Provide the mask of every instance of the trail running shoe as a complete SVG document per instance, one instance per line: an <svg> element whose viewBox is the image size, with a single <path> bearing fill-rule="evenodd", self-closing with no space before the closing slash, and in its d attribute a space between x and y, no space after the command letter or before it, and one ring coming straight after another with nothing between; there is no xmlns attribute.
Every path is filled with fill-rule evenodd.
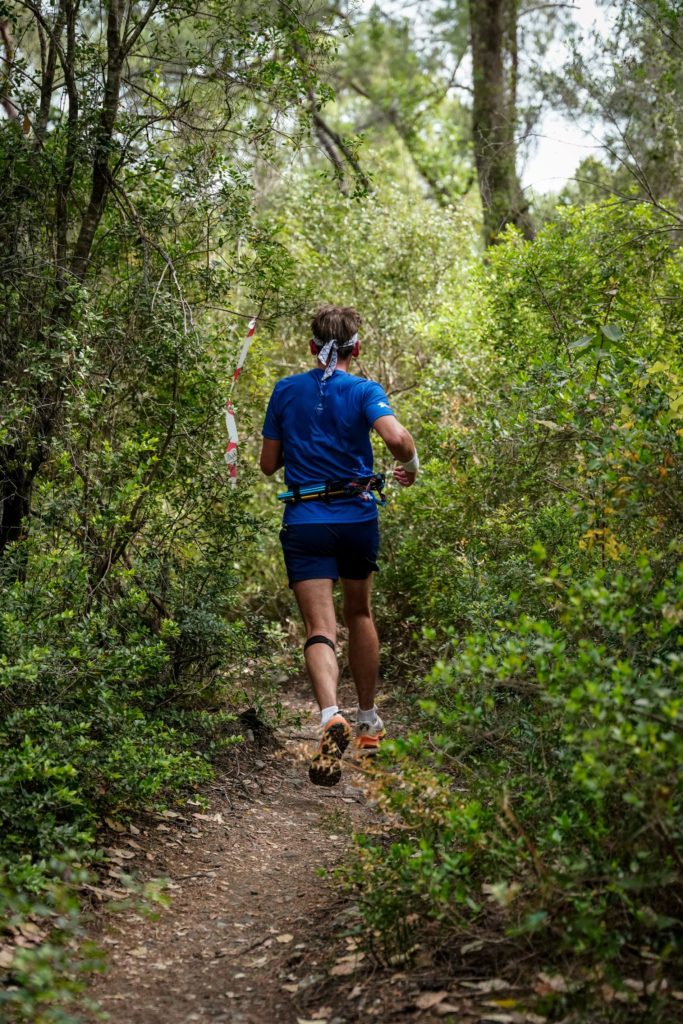
<svg viewBox="0 0 683 1024"><path fill-rule="evenodd" d="M375 725L361 724L356 725L355 732L355 739L354 743L356 754L361 757L373 757L377 754L381 742L386 738L386 731L382 721L378 715Z"/></svg>
<svg viewBox="0 0 683 1024"><path fill-rule="evenodd" d="M335 786L341 779L341 758L351 739L351 729L347 720L341 714L337 714L332 717L323 730L318 752L313 757L309 766L309 779L315 785L329 787Z"/></svg>

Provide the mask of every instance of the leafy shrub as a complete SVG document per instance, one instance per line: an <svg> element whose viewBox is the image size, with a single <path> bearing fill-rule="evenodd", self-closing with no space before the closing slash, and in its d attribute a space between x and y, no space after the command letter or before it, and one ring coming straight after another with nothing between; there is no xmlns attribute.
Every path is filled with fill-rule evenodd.
<svg viewBox="0 0 683 1024"><path fill-rule="evenodd" d="M202 707L235 700L236 686L226 687L219 673L252 643L240 622L229 624L199 602L158 624L145 616L146 596L135 584L125 591L126 572L118 576L117 599L89 608L88 562L77 552L58 558L33 550L26 580L12 580L8 569L0 607L0 918L6 938L28 936L32 944L14 949L0 944L0 969L8 972L8 987L0 999L11 1019L52 1022L64 1019L69 1002L82 990L85 974L100 962L83 938L79 904L80 885L88 879L87 865L97 858L97 828L105 816L126 817L138 809L165 801L210 778L215 754L240 738L230 710L202 711ZM38 522L30 544L41 541Z"/></svg>
<svg viewBox="0 0 683 1024"><path fill-rule="evenodd" d="M680 508L675 497L682 408L680 302L659 303L658 288L674 299L681 296L681 258L654 229L651 209L626 210L610 207L568 211L530 246L512 238L494 251L486 274L473 274L471 293L441 311L429 328L435 347L447 357L424 375L417 398L421 453L426 457L421 487L402 493L384 515L385 544L390 555L388 605L433 627L443 622L465 632L513 610L518 599L527 611L544 610L535 600L535 566L528 549L538 541L553 561L580 577L597 561L618 562L627 550L662 550L680 526ZM647 246L631 244L649 230ZM613 252L620 253L617 278Z"/></svg>
<svg viewBox="0 0 683 1024"><path fill-rule="evenodd" d="M451 355L437 381L423 380L425 423L420 445L428 457L422 485L400 496L385 525L391 559L385 615L427 630L425 647L437 640L446 654L429 673L411 715L416 730L391 746L399 770L382 777L383 796L400 826L400 838L386 847L363 841L357 871L367 918L389 945L410 942L407 921L426 920L447 932L497 929L512 943L528 942L555 963L571 949L581 965L621 964L636 950L644 950L661 974L676 968L681 936L681 739L683 574L680 565L683 405L681 389L681 304L661 304L658 291L680 296L681 259L649 208L606 207L565 212L530 245L512 236L492 253L488 269L473 282L482 316L479 333L466 335L456 308L430 329L449 332Z"/></svg>
<svg viewBox="0 0 683 1024"><path fill-rule="evenodd" d="M680 695L683 661L679 619L683 592L683 569L654 588L653 568L642 559L631 580L619 574L610 582L603 571L581 584L567 587L558 610L559 625L526 616L496 626L488 635L471 635L454 658L437 664L426 681L426 697L420 703L420 732L393 744L393 755L416 763L384 784L389 803L412 829L419 828L426 857L403 857L402 846L393 848L384 883L390 889L398 866L403 874L395 895L398 913L420 908L423 885L429 885L429 914L455 925L486 915L480 893L498 885L512 932L551 927L561 945L576 950L592 948L609 958L624 944L656 939L661 951L680 924L670 913L681 895L678 855L683 833L679 763L682 752ZM422 796L425 770L435 790ZM454 798L453 776L466 788ZM556 604L556 579L546 584ZM610 878L602 893L596 880Z"/></svg>

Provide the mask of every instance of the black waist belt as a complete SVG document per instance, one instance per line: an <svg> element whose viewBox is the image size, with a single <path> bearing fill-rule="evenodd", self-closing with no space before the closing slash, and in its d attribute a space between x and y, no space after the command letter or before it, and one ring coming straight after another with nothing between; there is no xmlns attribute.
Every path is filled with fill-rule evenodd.
<svg viewBox="0 0 683 1024"><path fill-rule="evenodd" d="M386 500L383 491L385 480L384 474L377 474L367 477L359 478L348 481L326 481L322 483L301 484L293 485L291 489L277 494L278 500L288 503L295 503L311 500L319 500L330 501L335 499L344 498L360 497L364 495L369 499L377 501L381 504L385 504ZM377 499L373 493L375 491L378 495Z"/></svg>

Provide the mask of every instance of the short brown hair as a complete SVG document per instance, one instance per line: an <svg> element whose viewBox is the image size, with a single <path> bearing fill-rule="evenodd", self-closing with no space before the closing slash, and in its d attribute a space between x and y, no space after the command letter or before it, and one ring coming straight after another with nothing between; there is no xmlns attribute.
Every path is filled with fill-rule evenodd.
<svg viewBox="0 0 683 1024"><path fill-rule="evenodd" d="M351 307L343 307L327 304L319 308L312 320L311 327L314 338L321 346L333 339L337 340L339 350L343 350L361 326L362 320L357 311Z"/></svg>

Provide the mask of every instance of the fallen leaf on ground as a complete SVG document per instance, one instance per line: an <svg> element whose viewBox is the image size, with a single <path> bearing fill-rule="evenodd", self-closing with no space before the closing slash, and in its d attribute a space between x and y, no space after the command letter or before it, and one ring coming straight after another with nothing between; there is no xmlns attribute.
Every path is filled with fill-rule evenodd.
<svg viewBox="0 0 683 1024"><path fill-rule="evenodd" d="M451 1013L460 1013L460 1007L445 1002L441 1002L435 1008L435 1013L439 1016L444 1016ZM462 1020L458 1023L462 1024Z"/></svg>
<svg viewBox="0 0 683 1024"><path fill-rule="evenodd" d="M9 968L13 961L14 957L14 953L12 949L4 947L5 948L0 948L0 968Z"/></svg>
<svg viewBox="0 0 683 1024"><path fill-rule="evenodd" d="M439 1003L443 1002L449 994L448 991L427 992L421 993L415 1000L415 1006L420 1009L429 1009L435 1006Z"/></svg>
<svg viewBox="0 0 683 1024"><path fill-rule="evenodd" d="M105 817L105 822L110 829L118 833L122 833L126 831L126 827L122 824L108 817Z"/></svg>
<svg viewBox="0 0 683 1024"><path fill-rule="evenodd" d="M460 952L464 955L470 952L475 952L481 950L485 944L483 940L475 940L475 941L465 944L461 947Z"/></svg>
<svg viewBox="0 0 683 1024"><path fill-rule="evenodd" d="M144 946L139 946L129 950L129 955L138 958L145 958L148 954L148 949Z"/></svg>
<svg viewBox="0 0 683 1024"><path fill-rule="evenodd" d="M264 966L268 961L268 956L264 955L250 962L247 966L251 969L258 968Z"/></svg>
<svg viewBox="0 0 683 1024"><path fill-rule="evenodd" d="M420 944L418 943L407 949L393 955L388 958L388 963L392 966L397 966L404 965L412 959L413 959L415 954L421 950Z"/></svg>
<svg viewBox="0 0 683 1024"><path fill-rule="evenodd" d="M475 984L477 990L483 994L509 989L510 987L509 983L499 978L492 978Z"/></svg>
<svg viewBox="0 0 683 1024"><path fill-rule="evenodd" d="M95 897L101 900L107 899L120 900L127 898L130 894L125 891L94 886L87 884L83 886L89 891L92 892Z"/></svg>
<svg viewBox="0 0 683 1024"><path fill-rule="evenodd" d="M293 939L293 935L289 933L283 933L276 936L276 942L283 944L290 943Z"/></svg>
<svg viewBox="0 0 683 1024"><path fill-rule="evenodd" d="M337 963L330 969L329 974L336 977L346 976L350 975L360 968L361 965L359 961L345 961Z"/></svg>
<svg viewBox="0 0 683 1024"><path fill-rule="evenodd" d="M365 959L365 955L364 952L355 952L346 954L338 958L336 962L338 963L349 962L359 962Z"/></svg>
<svg viewBox="0 0 683 1024"><path fill-rule="evenodd" d="M565 978L560 974L550 975L543 972L539 972L538 976L539 982L533 987L538 994L545 995L552 992L559 993L566 993L569 989Z"/></svg>

